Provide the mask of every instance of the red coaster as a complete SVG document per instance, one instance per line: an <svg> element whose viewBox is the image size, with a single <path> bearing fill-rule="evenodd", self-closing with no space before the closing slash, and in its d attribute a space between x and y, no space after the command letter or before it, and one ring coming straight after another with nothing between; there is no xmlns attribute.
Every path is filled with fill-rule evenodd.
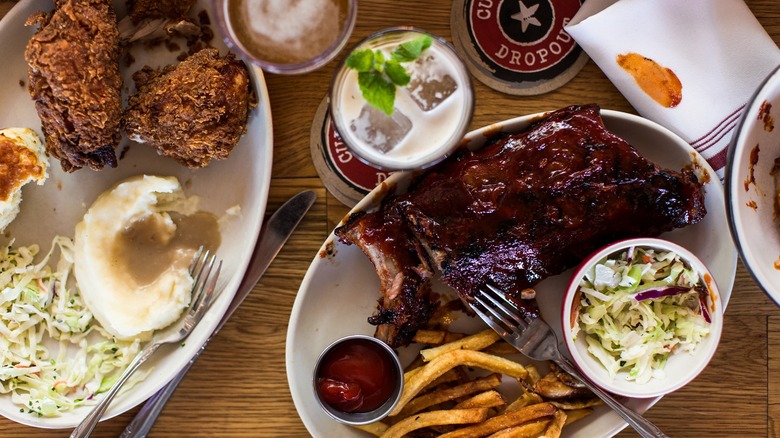
<svg viewBox="0 0 780 438"><path fill-rule="evenodd" d="M490 87L505 93L517 95L536 95L551 91L563 85L575 76L587 62L588 56L563 29L579 9L581 1L574 0L454 0L451 16L451 27L454 45L464 59L470 71L476 78Z"/></svg>
<svg viewBox="0 0 780 438"><path fill-rule="evenodd" d="M339 201L351 208L376 186L390 176L392 172L378 169L367 164L357 158L342 141L331 120L328 108L327 98L325 98L318 107L312 124L310 141L312 158L316 169L325 186Z"/></svg>

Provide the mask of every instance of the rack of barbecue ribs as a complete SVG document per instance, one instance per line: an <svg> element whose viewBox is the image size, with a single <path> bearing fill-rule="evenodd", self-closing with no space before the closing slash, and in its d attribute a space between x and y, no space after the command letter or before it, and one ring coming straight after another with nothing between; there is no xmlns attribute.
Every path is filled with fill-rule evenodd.
<svg viewBox="0 0 780 438"><path fill-rule="evenodd" d="M394 347L407 344L437 306L438 297L431 293L430 282L434 272L465 301L470 301L470 293L489 283L511 294L531 316L539 316L534 298L522 292L544 279L565 271L605 244L629 237L651 236L699 222L706 214L703 187L692 170L663 170L639 154L630 144L606 130L597 105L567 107L550 113L519 134L495 134L479 151L462 150L414 180L406 193L386 197L377 211L354 213L335 232L342 242L359 246L376 268L382 290L378 308L368 321L378 326L376 336Z"/></svg>

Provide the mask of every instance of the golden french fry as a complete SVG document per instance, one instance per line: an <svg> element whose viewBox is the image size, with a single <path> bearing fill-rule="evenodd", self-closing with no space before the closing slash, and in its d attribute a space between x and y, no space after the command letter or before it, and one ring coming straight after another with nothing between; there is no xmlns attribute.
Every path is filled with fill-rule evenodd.
<svg viewBox="0 0 780 438"><path fill-rule="evenodd" d="M407 385L410 380L416 375L420 373L424 368L424 367L420 366L422 367L415 368L405 372L404 375L404 385Z"/></svg>
<svg viewBox="0 0 780 438"><path fill-rule="evenodd" d="M569 386L580 388L586 387L587 386L569 374L554 362L550 362L550 368L551 372L555 374L557 378L565 384Z"/></svg>
<svg viewBox="0 0 780 438"><path fill-rule="evenodd" d="M510 344L505 341L501 340L493 344L484 348L481 351L492 354L500 355L519 354L518 350Z"/></svg>
<svg viewBox="0 0 780 438"><path fill-rule="evenodd" d="M460 438L479 437L489 435L496 432L525 423L547 417L552 416L559 410L549 403L539 403L493 417L472 426L461 428L449 433L441 435L440 438Z"/></svg>
<svg viewBox="0 0 780 438"><path fill-rule="evenodd" d="M444 343L448 343L456 341L466 337L466 334L453 332L446 332L445 334Z"/></svg>
<svg viewBox="0 0 780 438"><path fill-rule="evenodd" d="M593 408L582 408L580 409L574 409L565 411L567 415L565 426L570 424L589 415L593 412Z"/></svg>
<svg viewBox="0 0 780 438"><path fill-rule="evenodd" d="M437 387L443 384L461 381L463 377L458 366L448 371L436 379L430 384L425 387L425 389L429 389Z"/></svg>
<svg viewBox="0 0 780 438"><path fill-rule="evenodd" d="M551 420L545 420L539 420L526 423L513 427L501 430L488 436L488 438L537 438L543 434Z"/></svg>
<svg viewBox="0 0 780 438"><path fill-rule="evenodd" d="M525 378L527 372L522 365L504 358L473 350L453 350L440 355L421 368L407 372L404 379L405 383L399 402L390 414L391 416L396 415L424 388L431 382L446 372L459 365L463 365L481 368L490 371L501 373L519 379Z"/></svg>
<svg viewBox="0 0 780 438"><path fill-rule="evenodd" d="M457 381L462 379L463 375L460 369L456 367L444 373L426 386L427 389L433 388L442 384ZM421 371L422 367L411 369L404 374L404 381L406 385L410 378L416 374Z"/></svg>
<svg viewBox="0 0 780 438"><path fill-rule="evenodd" d="M425 362L429 362L433 359L447 352L455 350L480 350L494 343L500 338L498 334L491 329L486 329L476 334L465 337L459 340L447 343L439 346L419 351Z"/></svg>
<svg viewBox="0 0 780 438"><path fill-rule="evenodd" d="M379 437L390 427L386 424L381 422L376 422L363 425L354 425L353 427L360 430L364 431L373 435Z"/></svg>
<svg viewBox="0 0 780 438"><path fill-rule="evenodd" d="M410 364L406 366L405 371L406 372L416 369L424 365L425 363L421 356L418 354L415 358Z"/></svg>
<svg viewBox="0 0 780 438"><path fill-rule="evenodd" d="M593 396L590 390L584 387L574 387L569 385L560 379L557 374L550 372L542 378L537 381L533 386L533 390L545 398L556 399L564 399Z"/></svg>
<svg viewBox="0 0 780 438"><path fill-rule="evenodd" d="M476 408L479 407L489 408L502 406L506 404L506 402L502 395L493 389L483 392L461 402L454 406L454 409Z"/></svg>
<svg viewBox="0 0 780 438"><path fill-rule="evenodd" d="M505 411L507 412L515 410L531 405L541 403L544 401L541 396L533 392L529 391L524 391L517 399L508 405Z"/></svg>
<svg viewBox="0 0 780 438"><path fill-rule="evenodd" d="M473 409L459 409L432 411L413 415L402 420L387 429L381 436L381 438L399 438L415 430L422 428L440 425L463 424L479 423L485 420L488 414L488 408L475 408Z"/></svg>
<svg viewBox="0 0 780 438"><path fill-rule="evenodd" d="M420 343L432 345L439 345L444 343L445 336L448 332L444 330L418 329L411 341L415 343Z"/></svg>
<svg viewBox="0 0 780 438"><path fill-rule="evenodd" d="M541 378L540 374L537 368L532 364L527 364L525 367L528 372L528 376L524 381L529 385L532 389L534 386Z"/></svg>
<svg viewBox="0 0 780 438"><path fill-rule="evenodd" d="M569 410L580 409L595 406L602 405L603 401L600 399L595 397L593 398L580 399L562 400L548 400L550 403L563 410Z"/></svg>
<svg viewBox="0 0 780 438"><path fill-rule="evenodd" d="M406 417L421 411L429 407L464 396L494 388L500 385L501 381L500 374L495 373L486 377L473 380L454 387L437 390L418 397L410 401L398 415L402 417Z"/></svg>
<svg viewBox="0 0 780 438"><path fill-rule="evenodd" d="M567 416L564 411L559 410L553 415L553 419L547 427L544 433L544 438L559 438L566 421Z"/></svg>

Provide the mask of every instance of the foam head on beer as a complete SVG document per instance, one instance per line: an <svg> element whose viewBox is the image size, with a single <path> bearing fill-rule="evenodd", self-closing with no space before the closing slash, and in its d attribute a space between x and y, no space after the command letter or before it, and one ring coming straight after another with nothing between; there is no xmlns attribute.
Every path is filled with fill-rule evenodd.
<svg viewBox="0 0 780 438"><path fill-rule="evenodd" d="M304 73L320 67L333 58L345 44L353 28L356 14L356 0L220 0L217 4L218 14L229 44L247 58L265 70L276 73Z"/></svg>

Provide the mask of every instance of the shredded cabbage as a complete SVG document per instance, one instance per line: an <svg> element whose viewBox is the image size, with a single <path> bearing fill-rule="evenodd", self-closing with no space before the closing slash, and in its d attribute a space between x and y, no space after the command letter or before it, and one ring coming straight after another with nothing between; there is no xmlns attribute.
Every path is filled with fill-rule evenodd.
<svg viewBox="0 0 780 438"><path fill-rule="evenodd" d="M0 366L0 394L11 394L12 401L20 406L20 412L43 417L57 416L76 407L95 403L95 395L107 391L138 353L141 341L116 340L94 321L91 313L84 304L70 277L73 263L73 243L68 237L57 236L53 240L51 250L37 263L33 260L40 251L37 245L13 248L11 243L0 251L0 352L2 359ZM48 264L55 248L59 248L61 255L54 271ZM129 380L126 390L144 377L143 373Z"/></svg>
<svg viewBox="0 0 780 438"><path fill-rule="evenodd" d="M638 247L633 249L633 255L623 251L618 257L603 259L586 272L580 283L580 298L577 322L571 331L575 338L582 330L590 353L606 368L612 379L621 371L627 371L626 379L643 384L654 378L663 378L666 361L672 352L692 352L710 331L707 316L703 314L701 294L707 294L697 271L686 265L676 253Z"/></svg>

